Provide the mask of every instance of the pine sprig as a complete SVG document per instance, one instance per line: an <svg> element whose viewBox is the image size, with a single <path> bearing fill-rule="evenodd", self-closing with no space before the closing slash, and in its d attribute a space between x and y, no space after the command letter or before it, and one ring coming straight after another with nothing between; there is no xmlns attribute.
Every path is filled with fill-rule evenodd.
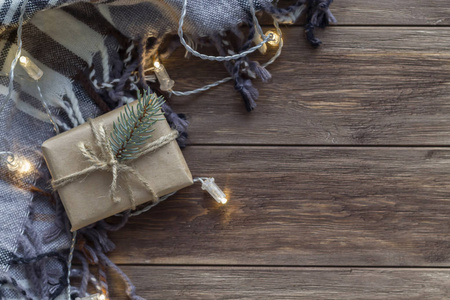
<svg viewBox="0 0 450 300"><path fill-rule="evenodd" d="M141 146L145 144L150 137L154 129L150 128L159 120L163 120L158 116L161 116L160 110L164 101L163 97L157 97L156 94L151 94L150 91L144 91L143 95L138 91L138 103L135 109L129 105L126 105L124 111L120 115L117 122L113 122L113 130L111 133L110 143L113 151L117 159L121 161L132 159L139 153Z"/></svg>

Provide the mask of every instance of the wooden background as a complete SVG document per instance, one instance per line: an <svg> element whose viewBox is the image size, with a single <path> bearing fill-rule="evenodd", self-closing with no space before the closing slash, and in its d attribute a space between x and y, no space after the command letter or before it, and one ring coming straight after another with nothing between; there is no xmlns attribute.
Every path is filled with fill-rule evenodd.
<svg viewBox="0 0 450 300"><path fill-rule="evenodd" d="M149 299L446 299L450 297L450 7L448 0L423 1L419 0L336 0L331 7L340 24L317 32L325 44L315 51L305 42L302 26L284 27L285 49L277 63L269 68L274 78L270 84L257 83L260 93L257 110L246 113L241 98L229 83L200 95L170 100L176 110L187 114L190 122L190 145L183 152L194 176L212 176L223 187L230 199L226 206L218 205L195 184L143 215L133 218L124 229L111 236L118 247L111 255L137 286L138 294ZM184 53L180 49L166 65L178 89L186 90L198 87L226 76L222 64L182 59ZM115 278L112 299L123 299L123 285Z"/></svg>

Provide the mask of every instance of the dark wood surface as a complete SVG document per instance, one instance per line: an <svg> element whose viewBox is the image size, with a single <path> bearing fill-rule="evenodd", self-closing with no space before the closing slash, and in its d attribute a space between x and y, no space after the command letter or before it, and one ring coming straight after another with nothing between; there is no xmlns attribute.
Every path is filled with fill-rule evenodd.
<svg viewBox="0 0 450 300"><path fill-rule="evenodd" d="M332 9L340 24L317 32L325 43L318 50L311 49L304 40L302 26L284 27L285 49L277 63L269 67L274 79L268 84L257 83L260 93L257 110L247 113L239 96L234 92L232 84L226 84L197 96L169 99L176 110L187 114L190 122L190 144L183 152L194 176L212 176L231 199L226 206L218 206L197 184L182 191L145 214L133 218L122 230L111 235L118 248L109 256L127 273L136 285L138 294L149 299L446 299L450 297L450 105L450 6L447 0L423 1L392 1L336 0ZM222 65L196 59L184 60L180 49L165 65L180 90L192 89L226 76ZM113 299L124 299L123 286L113 274ZM269 57L257 57L262 62Z"/></svg>
<svg viewBox="0 0 450 300"><path fill-rule="evenodd" d="M284 30L286 46L280 59L268 69L273 73L272 83L257 83L260 93L257 110L249 114L245 111L241 98L234 92L232 83L224 85L200 95L170 99L177 109L187 114L191 122L190 141L194 144L326 145L450 145L450 139L450 86L449 81L450 59L450 28L390 27L331 27L322 32L318 31L324 42L322 47L315 50L310 47L302 36L302 27L289 27ZM174 59L166 64L180 90L190 90L226 76L222 64L182 59L183 51L179 51ZM266 61L269 57L260 57L260 61Z"/></svg>
<svg viewBox="0 0 450 300"><path fill-rule="evenodd" d="M130 275L132 280L140 285L141 296L150 299L268 299L318 299L322 300L335 299L357 300L364 299L392 300L403 299L413 300L434 299L448 299L450 274L450 269L410 269L388 268L379 269L373 268L304 268L292 267L288 268L280 267L197 267L171 266L166 267L156 266L127 266L122 269ZM122 284L112 288L116 294L120 294L123 289Z"/></svg>

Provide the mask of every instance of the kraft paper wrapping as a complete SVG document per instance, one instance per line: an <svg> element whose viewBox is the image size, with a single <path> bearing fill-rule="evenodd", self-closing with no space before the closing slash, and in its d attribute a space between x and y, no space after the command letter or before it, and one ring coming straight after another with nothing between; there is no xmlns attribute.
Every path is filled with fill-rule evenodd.
<svg viewBox="0 0 450 300"><path fill-rule="evenodd" d="M121 201L115 204L109 197L109 192L112 179L112 174L105 171L97 171L85 177L61 187L58 191L72 226L72 231L79 229L95 222L131 208L131 203L125 189L120 189L119 194ZM192 176L176 141L175 140L147 155L141 157L128 164L146 179L159 197L176 191L192 184ZM53 179L59 179L89 167L90 163L83 157L77 145L81 140L95 146L94 139L90 125L86 123L71 130L56 136L44 142L42 146L42 151ZM131 186L137 205L153 200L148 192L135 178L131 177ZM93 121L97 124L102 123L105 127L108 134L112 129L113 122L117 122L118 117L123 108L120 108L99 117ZM171 132L171 129L166 120L155 122L152 136L148 141L149 143Z"/></svg>

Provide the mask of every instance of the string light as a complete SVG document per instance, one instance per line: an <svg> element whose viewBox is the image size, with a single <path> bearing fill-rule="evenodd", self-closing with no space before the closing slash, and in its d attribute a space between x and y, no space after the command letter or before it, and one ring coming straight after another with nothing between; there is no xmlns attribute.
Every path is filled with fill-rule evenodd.
<svg viewBox="0 0 450 300"><path fill-rule="evenodd" d="M37 81L42 77L44 73L43 72L32 60L25 56L21 56L19 60L20 65L22 66L30 77Z"/></svg>
<svg viewBox="0 0 450 300"><path fill-rule="evenodd" d="M175 82L171 79L167 71L164 66L164 65L161 64L159 60L155 60L153 64L154 66L154 70L156 77L157 77L160 84L160 89L163 91L171 91L173 87Z"/></svg>
<svg viewBox="0 0 450 300"><path fill-rule="evenodd" d="M27 73L31 78L35 80L37 89L42 102L42 104L49 118L49 119L53 126L56 134L59 134L59 128L57 122L53 117L49 107L42 94L42 93L41 89L39 85L39 80L43 77L44 73L31 59L25 56L21 56L19 59L19 62L21 66Z"/></svg>
<svg viewBox="0 0 450 300"><path fill-rule="evenodd" d="M106 300L106 296L103 294L92 294L94 295L90 295L86 297L80 298L76 298L76 300Z"/></svg>
<svg viewBox="0 0 450 300"><path fill-rule="evenodd" d="M278 49L272 58L261 66L266 67L277 61L276 60L281 54L283 47L282 31L280 29L278 21L274 17L274 24L276 31L276 33L271 34L271 31L267 32L266 38L268 43L269 40L274 38L274 42L271 45L277 41L279 41L277 45ZM233 79L232 77L227 77L212 83L204 86L193 90L184 92L182 91L177 91L171 90L170 93L176 96L186 96L203 92L208 90L214 87L216 87ZM256 36L263 36L260 34L255 34ZM264 43L266 39L261 42ZM262 47L258 49L261 50Z"/></svg>
<svg viewBox="0 0 450 300"><path fill-rule="evenodd" d="M17 49L13 60L11 64L11 67L9 73L9 78L8 93L5 100L4 100L3 104L0 104L0 113L1 113L8 103L11 98L13 94L14 86L14 81L15 73L14 73L17 63L18 60L21 55L22 47L22 30L24 19L25 11L27 7L28 1L29 0L24 0L20 9L19 22L18 21L17 36Z"/></svg>
<svg viewBox="0 0 450 300"><path fill-rule="evenodd" d="M0 154L5 154L7 155L6 160L6 165L9 170L13 172L17 172L20 174L26 174L31 172L32 170L32 164L26 159L22 157L17 156L10 152L0 152Z"/></svg>
<svg viewBox="0 0 450 300"><path fill-rule="evenodd" d="M262 42L263 40L262 36L260 34L256 33L254 36L253 40L254 44L258 44ZM265 53L266 55L267 49L267 45L265 44L264 43L262 47L258 49L260 53L264 55Z"/></svg>
<svg viewBox="0 0 450 300"><path fill-rule="evenodd" d="M199 181L202 183L202 190L206 190L219 204L226 204L228 200L225 194L219 187L215 182L214 178L198 178L194 179L194 182Z"/></svg>
<svg viewBox="0 0 450 300"><path fill-rule="evenodd" d="M273 31L269 31L264 34L267 36L271 36L271 37L268 42L269 45L274 46L278 46L280 44L281 40L281 38L279 34Z"/></svg>
<svg viewBox="0 0 450 300"><path fill-rule="evenodd" d="M106 300L106 296L103 294L100 295L96 298L99 300Z"/></svg>

